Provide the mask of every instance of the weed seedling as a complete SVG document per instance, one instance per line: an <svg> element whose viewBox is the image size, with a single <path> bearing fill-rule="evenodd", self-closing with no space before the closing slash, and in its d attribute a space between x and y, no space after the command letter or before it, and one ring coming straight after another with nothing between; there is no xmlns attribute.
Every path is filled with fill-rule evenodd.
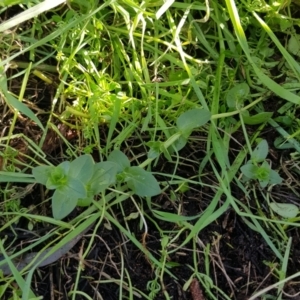
<svg viewBox="0 0 300 300"><path fill-rule="evenodd" d="M55 190L52 199L52 211L55 219L61 219L67 216L77 206L88 206L92 203L94 196L104 191L110 186L116 183L127 183L128 188L137 195L142 197L158 195L161 191L158 183L153 175L149 172L137 166L131 166L127 157L119 150L115 150L108 156L108 161L95 163L91 155L84 155L80 156L71 162L65 161L57 166L39 166L34 168L32 172L36 182L45 185L47 189L51 189Z"/></svg>
<svg viewBox="0 0 300 300"><path fill-rule="evenodd" d="M188 139L191 134L193 130L206 124L210 120L211 114L209 110L203 109L197 109L192 109L185 112L178 117L176 121L176 127L169 132L172 134L167 140L163 142L159 141L153 141L146 143L150 148L148 155L149 158L156 158L162 153L171 162L171 156L175 151L179 151L184 148L188 141Z"/></svg>
<svg viewBox="0 0 300 300"><path fill-rule="evenodd" d="M250 161L246 164L241 167L241 171L247 180L254 179L259 181L261 187L263 188L270 184L279 184L282 182L282 178L280 176L276 171L272 170L270 165L266 159L269 150L268 145L266 140L262 140L257 146L252 153Z"/></svg>

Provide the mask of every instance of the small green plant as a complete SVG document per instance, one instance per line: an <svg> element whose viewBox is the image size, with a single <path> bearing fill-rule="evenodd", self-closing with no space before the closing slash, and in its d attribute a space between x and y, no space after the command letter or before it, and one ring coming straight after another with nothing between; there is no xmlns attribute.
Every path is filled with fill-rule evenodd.
<svg viewBox="0 0 300 300"><path fill-rule="evenodd" d="M35 167L32 171L34 178L36 182L45 185L47 189L55 190L52 199L52 211L55 219L61 219L67 216L77 206L89 206L96 195L104 191L110 186L116 183L127 183L128 188L134 193L141 197L158 195L161 191L159 185L154 176L150 173L137 166L130 166L130 162L126 155L119 150L114 150L109 156L107 161L103 162L95 163L91 155L84 155L80 156L71 162L65 161L57 166L41 166Z"/></svg>
<svg viewBox="0 0 300 300"><path fill-rule="evenodd" d="M262 140L257 146L252 153L250 161L246 164L241 167L241 171L247 180L254 179L259 181L261 187L263 188L270 184L280 184L282 181L282 179L276 171L272 170L270 164L265 160L268 154L269 148L266 140Z"/></svg>
<svg viewBox="0 0 300 300"><path fill-rule="evenodd" d="M170 137L165 141L153 141L146 143L150 148L148 155L149 158L157 158L162 152L168 160L171 160L171 156L175 151L179 151L187 144L189 136L190 136L193 130L206 124L210 120L211 114L209 110L203 109L197 109L192 109L185 112L178 117L176 121L176 127L170 130Z"/></svg>
<svg viewBox="0 0 300 300"><path fill-rule="evenodd" d="M257 114L251 116L249 110L244 107L245 100L249 100L250 96L250 88L248 84L244 82L236 85L229 90L226 95L226 101L227 105L230 110L235 110L240 111L240 114L243 119L243 122L248 125L255 125L263 123L267 121L272 117L273 113L271 112L261 112ZM251 104L246 107L250 108L254 104L253 100ZM260 99L255 100L258 101L262 99Z"/></svg>

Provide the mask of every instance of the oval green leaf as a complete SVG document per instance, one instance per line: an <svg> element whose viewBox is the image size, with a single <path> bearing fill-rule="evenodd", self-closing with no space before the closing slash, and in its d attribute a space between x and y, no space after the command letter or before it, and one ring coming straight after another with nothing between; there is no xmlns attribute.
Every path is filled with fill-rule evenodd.
<svg viewBox="0 0 300 300"><path fill-rule="evenodd" d="M118 166L118 172L122 172L125 168L130 167L130 162L128 158L122 151L118 150L113 150L110 154L107 159L107 161L110 161L116 163Z"/></svg>
<svg viewBox="0 0 300 300"><path fill-rule="evenodd" d="M274 146L278 149L282 150L289 149L293 149L295 148L293 144L291 143L286 139L285 139L281 136L280 136L276 138L274 142Z"/></svg>
<svg viewBox="0 0 300 300"><path fill-rule="evenodd" d="M284 218L294 218L298 215L299 211L299 209L296 205L288 203L279 203L271 202L270 205L271 209L279 215Z"/></svg>
<svg viewBox="0 0 300 300"><path fill-rule="evenodd" d="M72 212L75 208L77 204L77 198L72 197L72 195L69 195L62 191L58 190L56 190L53 195L52 198L52 210L53 216L56 220L60 220L64 218Z"/></svg>
<svg viewBox="0 0 300 300"><path fill-rule="evenodd" d="M262 139L260 142L256 147L253 152L251 156L251 160L254 162L261 162L265 160L268 154L269 150L268 144L266 140Z"/></svg>
<svg viewBox="0 0 300 300"><path fill-rule="evenodd" d="M96 164L94 167L93 175L89 183L90 189L93 195L95 195L103 191L111 185L113 185L116 181L116 176L118 172L119 168L117 164L113 162L109 161L105 161L107 162L101 162Z"/></svg>
<svg viewBox="0 0 300 300"><path fill-rule="evenodd" d="M270 175L269 180L270 184L281 184L283 180L278 173L274 170L270 170Z"/></svg>
<svg viewBox="0 0 300 300"><path fill-rule="evenodd" d="M141 168L136 166L132 167L131 167L126 170L126 179L128 186L133 192L139 196L144 197L149 197L157 195L161 193L161 190L159 185L157 181L153 175L149 172L148 172Z"/></svg>
<svg viewBox="0 0 300 300"><path fill-rule="evenodd" d="M271 112L262 112L255 115L251 116L248 114L244 114L244 111L242 114L243 119L245 124L250 125L255 125L263 123L267 121L272 117L273 113Z"/></svg>
<svg viewBox="0 0 300 300"><path fill-rule="evenodd" d="M256 166L250 163L249 163L245 165L244 165L240 168L242 173L243 173L243 175L250 179L257 179L257 172L259 168Z"/></svg>
<svg viewBox="0 0 300 300"><path fill-rule="evenodd" d="M87 191L83 183L79 180L75 178L68 178L67 184L61 188L59 188L62 192L63 190L66 195L69 195L76 199L77 200L79 198L86 198L87 196Z"/></svg>
<svg viewBox="0 0 300 300"><path fill-rule="evenodd" d="M185 139L185 137L181 135L174 143L172 146L177 150L175 151L179 151L184 148L188 141L186 137Z"/></svg>
<svg viewBox="0 0 300 300"><path fill-rule="evenodd" d="M229 108L236 108L241 106L244 102L248 96L250 92L250 89L247 83L243 82L234 86L234 87L229 90L226 96L226 102Z"/></svg>
<svg viewBox="0 0 300 300"><path fill-rule="evenodd" d="M300 35L296 34L292 34L288 42L287 48L290 53L297 56L300 56Z"/></svg>
<svg viewBox="0 0 300 300"><path fill-rule="evenodd" d="M94 198L92 197L88 197L83 199L81 198L79 198L77 204L77 206L84 207L85 207L89 206L92 202Z"/></svg>
<svg viewBox="0 0 300 300"><path fill-rule="evenodd" d="M183 135L186 132L190 132L194 129L204 125L205 124L210 120L211 115L210 111L209 111L205 109L193 109L188 111L187 111L179 116L176 122L178 129L182 131Z"/></svg>
<svg viewBox="0 0 300 300"><path fill-rule="evenodd" d="M83 155L78 157L73 161L70 164L68 175L79 180L84 183L87 183L91 178L93 174L94 162L94 161L91 155Z"/></svg>
<svg viewBox="0 0 300 300"><path fill-rule="evenodd" d="M36 182L41 184L46 185L48 179L55 167L53 166L38 166L32 169L32 173L36 181Z"/></svg>

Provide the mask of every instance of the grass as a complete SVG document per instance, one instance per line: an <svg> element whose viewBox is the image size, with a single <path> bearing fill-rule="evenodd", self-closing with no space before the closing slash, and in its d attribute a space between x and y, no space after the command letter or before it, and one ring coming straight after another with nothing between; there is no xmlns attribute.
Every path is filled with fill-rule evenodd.
<svg viewBox="0 0 300 300"><path fill-rule="evenodd" d="M12 275L3 275L0 292L2 299L41 299L41 291L34 288L40 279L35 276L36 263L21 271L14 267L12 260L19 255L54 246L53 252L95 221L88 245L81 245L72 283L63 293L73 299L109 299L105 291L114 287L116 291L110 299L174 299L174 285L188 298L202 300L189 291L195 278L207 299L235 299L239 296L251 299L285 299L288 294L299 292L297 264L294 260L297 246L299 183L299 62L299 36L296 29L299 6L295 3L275 2L268 4L263 1L225 1L223 6L218 1L192 2L156 1L136 2L127 0L99 2L87 1L53 2L49 8L46 2L28 1L3 1L1 11L0 37L1 69L0 90L2 102L0 176L2 196L0 230L2 234L0 250L6 261L11 263ZM94 161L107 162L113 150L121 150L131 164L118 172L114 181L90 199L91 204L84 208L78 208L65 219L54 218L51 212L52 194L47 183L31 176L33 170L42 165L56 166L63 162L76 160L85 154L92 155ZM241 225L247 236L260 241L264 256L246 260L248 265L231 266L244 271L240 281L231 272L226 261L226 251L243 254L234 240L225 237ZM147 190L147 182L140 177L138 184L128 168L142 167L155 177L161 188L159 195L144 196L143 190ZM16 227L26 231L48 228L47 233L25 247L18 247L18 233ZM105 256L95 263L102 268L102 276L87 275L85 269L93 270L90 255L100 240ZM131 269L137 260L148 275L141 279ZM249 168L250 162L261 171L246 179L241 170ZM266 156L262 155L258 161L253 160L253 153L260 153L256 146L268 143ZM275 173L282 177L282 182L261 187L260 182L275 183L268 176ZM257 269L264 270L264 276L255 274L252 263L258 263ZM272 209L277 202L282 206L282 211ZM122 166L125 158L119 157L115 162ZM67 192L60 205L67 205ZM262 167L265 160L273 171ZM83 278L90 289L82 289ZM252 248L248 239L246 248Z"/></svg>

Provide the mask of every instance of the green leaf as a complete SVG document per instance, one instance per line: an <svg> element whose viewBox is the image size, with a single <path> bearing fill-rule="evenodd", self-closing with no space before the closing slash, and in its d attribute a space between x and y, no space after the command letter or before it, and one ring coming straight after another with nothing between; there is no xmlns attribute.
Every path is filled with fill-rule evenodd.
<svg viewBox="0 0 300 300"><path fill-rule="evenodd" d="M198 127L202 126L208 122L210 120L211 114L208 110L204 109L193 109L188 111L187 111L180 115L177 120L176 124L178 128L183 134L189 132Z"/></svg>
<svg viewBox="0 0 300 300"><path fill-rule="evenodd" d="M130 213L130 215L125 217L125 221L126 219L127 221L137 219L140 215L140 213L138 212L132 212L134 213Z"/></svg>
<svg viewBox="0 0 300 300"><path fill-rule="evenodd" d="M293 123L294 119L294 118L291 117L286 115L287 116L281 116L274 118L274 122L275 121L284 125L288 127L291 127Z"/></svg>
<svg viewBox="0 0 300 300"><path fill-rule="evenodd" d="M268 185L269 182L268 179L266 180L260 180L259 182L261 187L264 188Z"/></svg>
<svg viewBox="0 0 300 300"><path fill-rule="evenodd" d="M52 198L52 210L53 216L56 220L60 220L62 219L71 213L75 208L76 207L78 198L75 198L71 195L66 194L64 190L56 190L53 195Z"/></svg>
<svg viewBox="0 0 300 300"><path fill-rule="evenodd" d="M263 112L250 116L248 111L243 111L242 114L243 119L245 124L250 125L255 125L260 124L266 122L272 117L273 113L271 112Z"/></svg>
<svg viewBox="0 0 300 300"><path fill-rule="evenodd" d="M162 211L160 211L153 209L152 211L156 218L167 222L177 223L187 221L198 219L201 217L201 214L193 216L185 216L171 213Z"/></svg>
<svg viewBox="0 0 300 300"><path fill-rule="evenodd" d="M212 134L211 137L213 149L215 156L220 166L224 172L228 172L226 170L226 168L230 168L231 164L230 164L228 152L229 152L229 147L226 142L219 137L218 136L217 134Z"/></svg>
<svg viewBox="0 0 300 300"><path fill-rule="evenodd" d="M84 207L86 207L90 205L94 199L94 197L92 196L85 198L79 198L77 202L77 206Z"/></svg>
<svg viewBox="0 0 300 300"><path fill-rule="evenodd" d="M39 166L32 169L32 173L35 178L36 182L41 184L46 185L47 181L50 176L50 174L54 171L55 167L53 166Z"/></svg>
<svg viewBox="0 0 300 300"><path fill-rule="evenodd" d="M282 217L287 218L294 218L298 215L299 211L299 209L296 205L288 203L277 203L273 202L269 204L272 210Z"/></svg>
<svg viewBox="0 0 300 300"><path fill-rule="evenodd" d="M65 186L67 183L67 177L63 169L59 167L55 167L51 172L46 182L46 188L49 189L56 189L60 187Z"/></svg>
<svg viewBox="0 0 300 300"><path fill-rule="evenodd" d="M278 149L282 150L289 149L293 149L295 148L294 145L287 140L285 139L281 136L280 136L276 138L274 142L274 146Z"/></svg>
<svg viewBox="0 0 300 300"><path fill-rule="evenodd" d="M256 178L260 181L267 181L268 183L270 176L271 168L267 161L264 161L262 165L259 167L258 168L256 172Z"/></svg>
<svg viewBox="0 0 300 300"><path fill-rule="evenodd" d="M48 180L47 178L46 185L47 189L55 189L61 187L66 186L69 178L68 173L70 165L70 162L66 161L62 163L55 167L53 167L49 173Z"/></svg>
<svg viewBox="0 0 300 300"><path fill-rule="evenodd" d="M87 155L84 155L80 156L70 163L70 168L68 174L68 175L81 181L86 184L91 178L93 174L94 165L94 161L91 155L85 154Z"/></svg>
<svg viewBox="0 0 300 300"><path fill-rule="evenodd" d="M170 156L173 154L174 150L171 146L167 149L163 146L165 145L162 145L161 150L163 153L165 158L170 162L172 161L172 157Z"/></svg>
<svg viewBox="0 0 300 300"><path fill-rule="evenodd" d="M289 28L294 26L292 20L290 20L286 18L281 17L280 19L279 17L279 20L276 18L279 22L281 32L284 32ZM298 3L296 2L300 0L296 0L293 2Z"/></svg>
<svg viewBox="0 0 300 300"><path fill-rule="evenodd" d="M93 175L89 183L90 189L94 196L95 195L103 191L110 186L116 183L116 176L119 170L119 166L115 163L110 161L105 161L107 162L101 162L96 164L94 167Z"/></svg>
<svg viewBox="0 0 300 300"><path fill-rule="evenodd" d="M161 143L161 151L163 151L163 148L168 149L183 135L183 132L178 131L174 131L176 132L170 136L162 145ZM189 134L191 133L189 130Z"/></svg>
<svg viewBox="0 0 300 300"><path fill-rule="evenodd" d="M26 116L34 122L43 130L45 130L42 124L38 118L35 115L32 110L31 110L24 104L11 95L7 93L6 97L7 103L13 107L15 109Z"/></svg>
<svg viewBox="0 0 300 300"><path fill-rule="evenodd" d="M127 182L128 186L133 192L139 196L144 197L149 197L157 195L161 193L161 190L157 181L153 175L149 172L148 172L141 168L136 166L132 167L130 167L126 169L125 174L125 179Z"/></svg>
<svg viewBox="0 0 300 300"><path fill-rule="evenodd" d="M4 74L0 74L0 90L4 96L4 98L9 105L23 114L33 121L43 130L45 130L41 122L40 121L30 109L23 103L10 94L7 90L7 82L6 77Z"/></svg>
<svg viewBox="0 0 300 300"><path fill-rule="evenodd" d="M34 177L33 177L29 174L18 173L14 172L0 171L0 182L16 182L31 183L35 183L36 181Z"/></svg>
<svg viewBox="0 0 300 300"><path fill-rule="evenodd" d="M69 161L65 161L61 163L56 167L58 167L62 169L66 175L69 173L71 163Z"/></svg>
<svg viewBox="0 0 300 300"><path fill-rule="evenodd" d="M244 82L236 85L228 91L228 92L226 96L226 102L229 108L239 108L244 102L248 96L250 92L250 89L247 83Z"/></svg>
<svg viewBox="0 0 300 300"><path fill-rule="evenodd" d="M244 165L240 168L242 173L248 178L251 179L257 179L257 175L256 175L259 168L256 166L250 163L249 163L245 165Z"/></svg>
<svg viewBox="0 0 300 300"><path fill-rule="evenodd" d="M150 159L154 159L158 157L161 153L161 147L163 143L164 142L158 141L151 141L146 143L146 145L150 148L148 152L147 157Z"/></svg>
<svg viewBox="0 0 300 300"><path fill-rule="evenodd" d="M69 214L76 206L79 198L87 198L87 192L85 187L80 180L69 177L66 184L56 189L52 197L52 210L54 218L59 220L63 218Z"/></svg>
<svg viewBox="0 0 300 300"><path fill-rule="evenodd" d="M299 58L300 54L300 35L296 34L292 34L288 42L287 50L292 54L298 56Z"/></svg>
<svg viewBox="0 0 300 300"><path fill-rule="evenodd" d="M256 147L253 152L251 156L251 160L254 162L261 162L265 160L268 154L269 150L268 144L266 140L261 140L259 144Z"/></svg>
<svg viewBox="0 0 300 300"><path fill-rule="evenodd" d="M191 131L187 132L184 133L186 134L180 134L180 132L172 135L165 143L161 143L161 146L160 151L164 153L166 158L170 161L171 161L171 155L176 151L174 150L179 151L184 148L188 141L188 137L191 133ZM170 145L167 149L166 146L166 145Z"/></svg>
<svg viewBox="0 0 300 300"><path fill-rule="evenodd" d="M66 193L64 194L70 195L75 198L77 199L80 198L86 198L87 196L87 191L84 184L79 180L76 178L69 177L66 185L59 188L59 190L63 191Z"/></svg>
<svg viewBox="0 0 300 300"><path fill-rule="evenodd" d="M275 170L271 170L270 173L270 175L269 180L270 184L281 184L283 180L280 176Z"/></svg>
<svg viewBox="0 0 300 300"><path fill-rule="evenodd" d="M118 166L118 172L122 172L125 168L130 167L130 162L126 155L122 152L119 150L115 150L111 152L107 159L107 161L110 161L116 163Z"/></svg>
<svg viewBox="0 0 300 300"><path fill-rule="evenodd" d="M190 187L188 182L184 182L180 184L178 184L178 189L177 189L180 193L184 193L190 190Z"/></svg>
<svg viewBox="0 0 300 300"><path fill-rule="evenodd" d="M185 71L187 70L181 69L182 70L177 69L175 70L170 70L168 74L168 78L167 85L169 82L176 81L181 81L185 79L189 79L189 76L187 72Z"/></svg>
<svg viewBox="0 0 300 300"><path fill-rule="evenodd" d="M173 143L174 144L170 147L175 147L176 150L179 151L184 148L188 141L188 139L182 135Z"/></svg>

